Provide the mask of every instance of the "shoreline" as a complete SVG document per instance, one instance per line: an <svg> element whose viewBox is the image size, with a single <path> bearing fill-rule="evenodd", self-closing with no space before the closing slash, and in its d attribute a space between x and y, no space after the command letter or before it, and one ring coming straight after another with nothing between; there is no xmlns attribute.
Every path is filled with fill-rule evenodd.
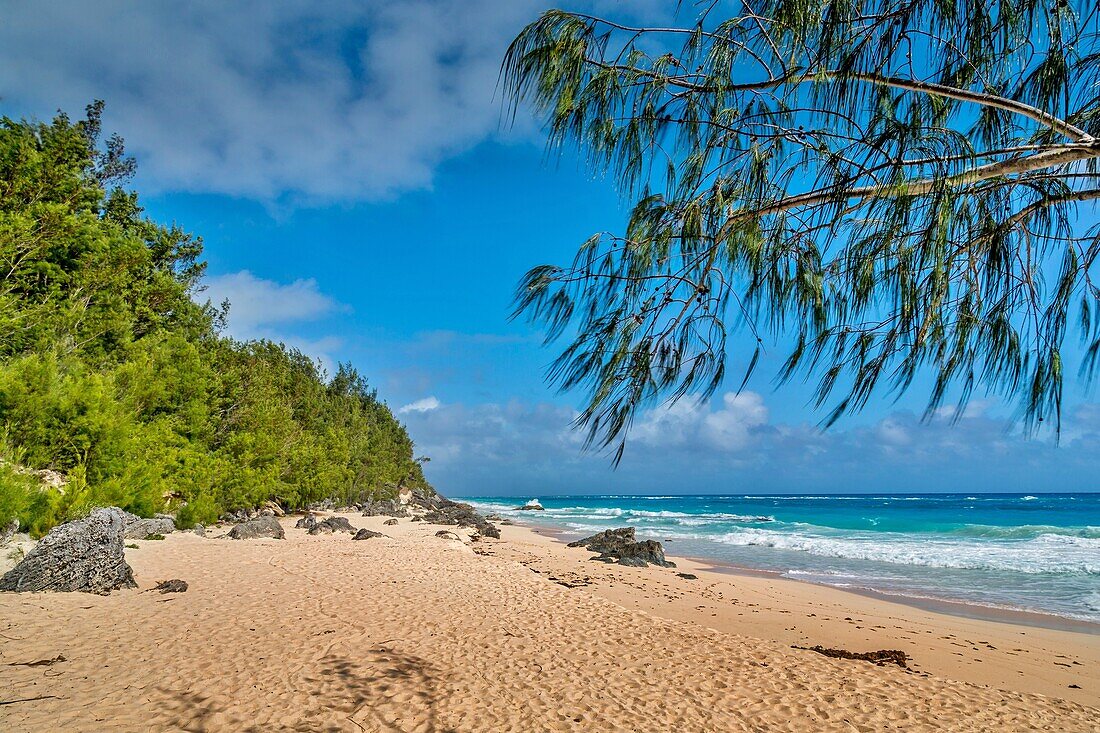
<svg viewBox="0 0 1100 733"><path fill-rule="evenodd" d="M678 555L674 546L670 553L667 539L661 539L668 557L676 559L682 558L708 567L716 572L741 576L771 578L778 581L804 584L884 601L898 603L918 609L968 619L1028 626L1038 628L1073 632L1100 636L1100 622L1023 608L994 605L962 600L920 596L865 587L835 585L789 576L780 571L745 566L713 558L694 555ZM508 519L514 523L540 533L546 533L562 544L584 537L582 533L509 515ZM639 538L644 539L644 528L640 528Z"/></svg>
<svg viewBox="0 0 1100 733"><path fill-rule="evenodd" d="M501 539L472 539L469 529L343 513L354 526L379 531L386 536L355 542L346 534L311 536L284 517L286 540L231 540L215 527L204 537L178 531L160 540L137 540L127 554L139 587L105 596L57 593L0 593L0 729L15 731L112 730L562 731L581 730L786 731L1093 730L1099 717L1100 645L1093 635L958 618L814 584L723 573L692 559L676 557L678 568L630 567L591 562L587 550L567 548L545 531L518 524L501 526ZM860 652L898 648L908 655L908 669L835 659L799 648L817 645ZM186 593L160 595L152 587L170 577L188 582Z"/></svg>

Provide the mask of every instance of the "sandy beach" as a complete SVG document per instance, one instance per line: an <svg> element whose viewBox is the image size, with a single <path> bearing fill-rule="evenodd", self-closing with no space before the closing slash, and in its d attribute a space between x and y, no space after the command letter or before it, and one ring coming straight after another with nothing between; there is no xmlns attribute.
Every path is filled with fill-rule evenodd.
<svg viewBox="0 0 1100 733"><path fill-rule="evenodd" d="M346 515L353 525L381 531L388 537L352 542L348 535L309 536L287 517L285 540L229 540L215 527L204 537L179 532L126 551L140 588L103 597L83 594L0 594L0 729L7 731L291 730L298 731L1100 731L1100 635L1088 628L1069 630L961 617L783 579L730 574L675 555L675 545L665 547L679 568L631 568L591 562L588 551L568 548L548 535L519 525L502 527L502 539L468 542L469 530L452 528L463 541L435 536L440 527L407 520L384 527L385 517ZM910 656L910 669L837 659L791 647L819 645L856 651L898 649ZM170 577L188 581L187 593L163 595L149 589Z"/></svg>

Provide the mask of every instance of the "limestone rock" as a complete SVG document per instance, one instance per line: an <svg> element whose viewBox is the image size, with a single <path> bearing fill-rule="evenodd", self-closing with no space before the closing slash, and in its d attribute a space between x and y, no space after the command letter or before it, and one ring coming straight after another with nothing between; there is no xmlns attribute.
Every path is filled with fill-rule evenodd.
<svg viewBox="0 0 1100 733"><path fill-rule="evenodd" d="M336 532L345 532L353 535L357 530L350 523L345 517L332 516L318 522L311 528L307 531L310 535L329 534Z"/></svg>
<svg viewBox="0 0 1100 733"><path fill-rule="evenodd" d="M105 595L116 589L136 587L131 567L125 562L124 547L125 516L121 509L113 507L94 510L85 518L60 525L51 530L17 566L0 578L0 591L79 591Z"/></svg>
<svg viewBox="0 0 1100 733"><path fill-rule="evenodd" d="M258 517L234 526L227 535L232 539L247 539L264 538L285 539L285 533L281 525L275 517Z"/></svg>
<svg viewBox="0 0 1100 733"><path fill-rule="evenodd" d="M569 543L569 547L584 547L599 554L595 559L608 562L617 562L622 565L640 567L653 564L665 567L675 567L675 564L665 558L661 543L654 540L636 541L634 527L626 527L604 531L578 541Z"/></svg>
<svg viewBox="0 0 1100 733"><path fill-rule="evenodd" d="M125 520L124 539L144 539L150 535L166 535L175 531L175 523L173 518L167 515L157 515L152 518L141 518L131 514L125 514Z"/></svg>
<svg viewBox="0 0 1100 733"><path fill-rule="evenodd" d="M385 516L399 518L404 518L409 516L409 511L405 506L394 500L372 500L362 504L362 516Z"/></svg>

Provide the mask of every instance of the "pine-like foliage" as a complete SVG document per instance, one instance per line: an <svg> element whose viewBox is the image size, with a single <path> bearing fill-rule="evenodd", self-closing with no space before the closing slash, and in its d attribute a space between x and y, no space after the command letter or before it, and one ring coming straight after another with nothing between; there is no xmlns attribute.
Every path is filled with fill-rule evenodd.
<svg viewBox="0 0 1100 733"><path fill-rule="evenodd" d="M398 484L427 487L406 430L354 369L344 364L331 379L303 354L271 342L238 342L218 336L216 326L225 313L196 303L194 297L204 270L201 241L175 227L164 227L144 218L136 195L118 187L134 170L119 137L97 147L101 104L90 106L88 118L74 123L62 114L48 124L0 119L0 527L14 517L38 534L97 505L112 504L146 516L157 511L178 510L181 524L211 521L227 510L254 507L273 499L291 510L328 497L342 503L392 493ZM52 469L67 475L68 484L60 490L41 486L26 470Z"/></svg>
<svg viewBox="0 0 1100 733"><path fill-rule="evenodd" d="M1082 373L1090 377L1100 349L1100 292L1093 280L1100 245L1093 201L1100 197L1100 48L1096 0L766 0L709 2L680 6L700 14L687 28L636 28L583 15L550 10L523 31L508 50L501 78L514 103L529 102L545 120L552 146L579 145L597 168L615 173L624 192L636 200L625 233L596 235L583 245L572 265L535 267L518 286L517 312L547 325L551 340L568 333L571 342L552 367L551 378L565 388L583 387L590 397L580 419L599 446L620 441L638 407L665 398L712 392L723 378L731 329L748 327L761 347L742 357L751 372L769 341L792 346L779 377L811 376L827 423L862 407L878 391L901 393L921 374L931 375L929 413L949 398L964 405L976 388L1019 401L1027 429L1047 420L1058 429L1064 370L1061 352L1068 329L1085 339Z"/></svg>

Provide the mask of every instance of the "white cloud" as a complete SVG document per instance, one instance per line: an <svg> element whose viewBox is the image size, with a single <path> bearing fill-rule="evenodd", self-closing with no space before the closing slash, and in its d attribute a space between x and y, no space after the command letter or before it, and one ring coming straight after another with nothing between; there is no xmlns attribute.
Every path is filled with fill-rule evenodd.
<svg viewBox="0 0 1100 733"><path fill-rule="evenodd" d="M313 321L345 307L320 291L316 279L300 279L286 284L257 277L246 269L235 273L211 277L205 281L206 289L198 297L209 300L216 306L228 299L230 304L228 333L238 338L262 338L269 328L291 323Z"/></svg>
<svg viewBox="0 0 1100 733"><path fill-rule="evenodd" d="M398 409L398 414L406 414L412 412L422 413L432 411L440 408L443 404L434 396L429 396L403 406Z"/></svg>
<svg viewBox="0 0 1100 733"><path fill-rule="evenodd" d="M649 447L692 446L702 449L735 452L747 446L751 441L754 430L768 422L768 411L761 396L756 392L724 393L719 407L712 411L710 403L685 399L668 406L647 411L639 418L630 438Z"/></svg>
<svg viewBox="0 0 1100 733"><path fill-rule="evenodd" d="M334 335L301 336L289 331L294 324L315 322L331 314L349 310L346 306L322 293L315 279L300 279L286 284L257 277L247 270L211 277L204 281L205 289L195 296L201 303L208 300L216 307L228 299L230 306L226 335L241 340L265 339L285 344L320 362L322 369L330 375L335 374L336 360L332 355L343 348L343 339Z"/></svg>
<svg viewBox="0 0 1100 733"><path fill-rule="evenodd" d="M386 198L402 191L431 186L434 168L442 161L502 132L503 107L497 76L506 47L519 30L547 7L542 0L341 0L319 3L304 0L232 2L201 0L180 4L118 0L5 3L0 31L0 85L7 108L46 117L59 107L75 115L96 97L107 101L105 129L121 133L138 156L142 190L215 192L273 201L289 197L309 203ZM581 0L574 5L622 17L668 12L667 3ZM531 120L522 114L508 137L535 132Z"/></svg>
<svg viewBox="0 0 1100 733"><path fill-rule="evenodd" d="M7 4L0 30L0 85L7 103L46 116L59 106L76 115L95 97L107 100L106 129L121 132L138 156L144 188L224 193L272 200L285 194L317 201L372 199L430 185L434 167L441 161L497 132L502 108L494 98L500 61L509 39L542 8L536 0L436 0L249 3L197 2L182 4L71 1Z"/></svg>
<svg viewBox="0 0 1100 733"><path fill-rule="evenodd" d="M1025 439L1004 420L984 414L965 415L956 423L940 418L924 423L917 414L899 410L866 427L835 427L824 432L813 424L772 423L765 399L754 392L726 393L709 403L685 402L642 414L629 440L622 464L614 470L607 455L582 452L583 434L571 427L578 413L563 406L515 402L477 405L447 404L431 411L406 413L405 419L418 451L433 458L426 470L441 491L461 496L585 493L732 493L812 491L826 492L909 491L1075 491L1100 489L1087 478L1096 475L1096 456L1100 454L1100 411L1084 406L1064 416L1074 436L1058 445L1048 438Z"/></svg>

